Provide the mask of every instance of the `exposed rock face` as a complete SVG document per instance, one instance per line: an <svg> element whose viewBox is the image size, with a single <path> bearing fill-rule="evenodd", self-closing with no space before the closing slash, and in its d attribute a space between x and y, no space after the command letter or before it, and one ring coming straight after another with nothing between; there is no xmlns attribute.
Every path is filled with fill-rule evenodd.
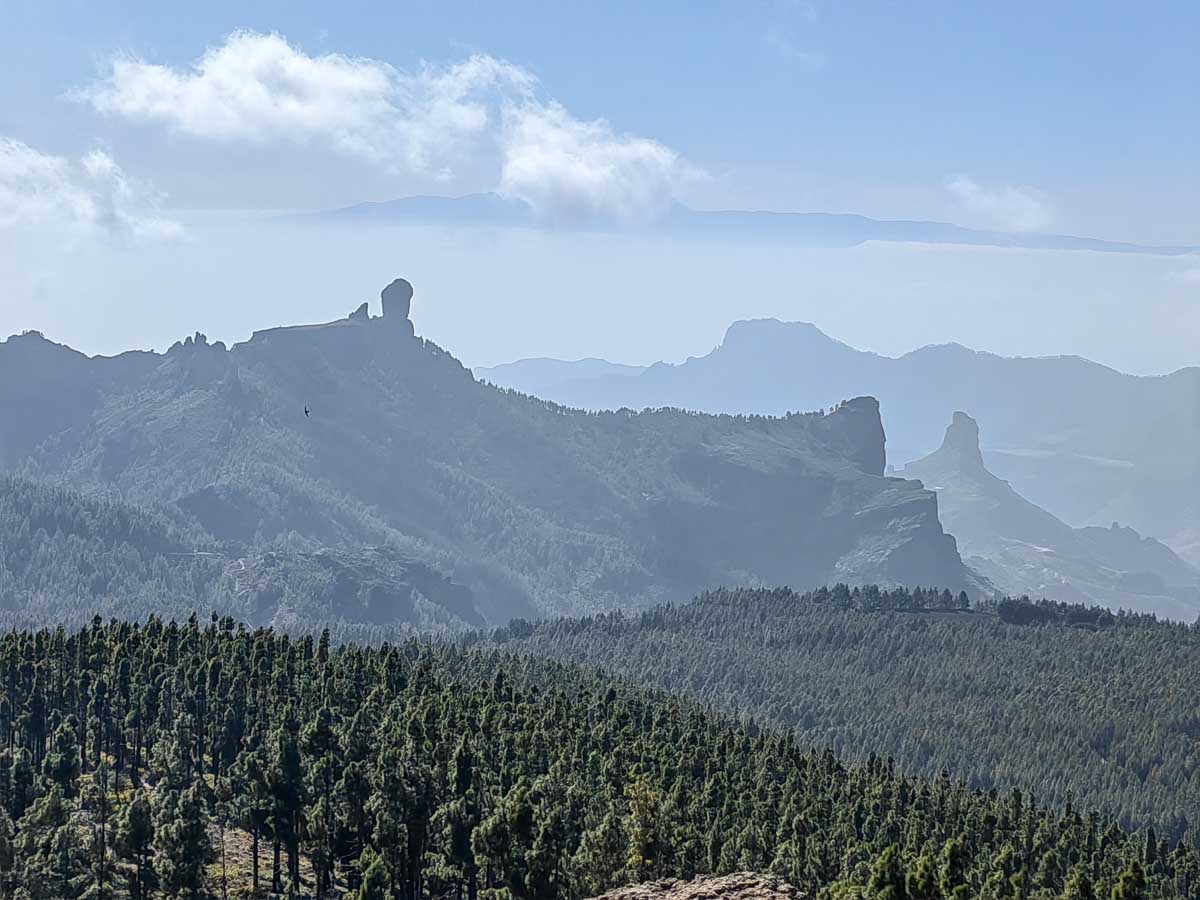
<svg viewBox="0 0 1200 900"><path fill-rule="evenodd" d="M384 318L406 319L410 316L411 302L414 292L411 284L403 278L397 278L384 288L381 295Z"/></svg>
<svg viewBox="0 0 1200 900"><path fill-rule="evenodd" d="M749 872L743 872L722 876L699 877L691 881L672 879L630 886L610 891L595 900L800 900L806 895L790 884L776 877Z"/></svg>
<svg viewBox="0 0 1200 900"><path fill-rule="evenodd" d="M865 396L847 401L834 411L773 418L697 415L672 409L594 414L560 408L479 383L448 352L396 329L411 301L411 286L398 279L383 292L386 318L269 329L228 350L90 359L39 340L0 345L0 372L16 370L5 356L30 360L27 343L64 365L22 365L19 378L0 380L0 410L14 410L0 446L6 466L176 512L216 541L242 544L250 557L283 539L334 548L389 544L449 575L470 590L481 617L490 622L549 613L583 613L685 599L717 584L788 584L800 590L833 581L924 584L972 590L971 576L938 520L936 496L916 482L883 476L884 438L877 401ZM50 417L17 414L17 407L60 411Z"/></svg>
<svg viewBox="0 0 1200 900"><path fill-rule="evenodd" d="M391 331L413 337L414 331L413 324L409 318L413 293L412 285L406 280L402 278L397 278L384 288L381 293L384 321Z"/></svg>
<svg viewBox="0 0 1200 900"><path fill-rule="evenodd" d="M958 411L953 414L952 422L947 428L941 448L936 452L952 457L953 464L966 471L984 471L984 463L979 442L979 430L977 422L964 412Z"/></svg>
<svg viewBox="0 0 1200 900"><path fill-rule="evenodd" d="M870 395L880 399L888 436L888 461L900 467L931 452L953 409L977 413L987 429L983 450L990 470L1012 483L1021 494L1074 526L1106 526L1115 519L1165 542L1196 565L1200 565L1200 386L1200 366L1161 376L1132 376L1077 357L1007 358L953 344L923 347L895 358L857 350L804 323L757 320L731 324L720 347L678 365L658 364L639 370L602 371L592 360L586 364L534 359L476 371L481 378L567 405L598 409L674 406L699 411L778 415L790 410L826 408L851 396Z"/></svg>
<svg viewBox="0 0 1200 900"><path fill-rule="evenodd" d="M363 302L355 311L350 314L349 318L350 320L363 322L369 321L369 306L367 302Z"/></svg>
<svg viewBox="0 0 1200 900"><path fill-rule="evenodd" d="M902 474L921 479L927 487L937 491L943 526L958 539L959 548L969 563L1005 592L1061 601L1094 603L1116 609L1124 607L1191 621L1200 609L1200 575L1165 545L1122 527L1075 529L1020 496L1008 483L988 472L979 449L979 428L972 416L956 411L939 450L907 466Z"/></svg>

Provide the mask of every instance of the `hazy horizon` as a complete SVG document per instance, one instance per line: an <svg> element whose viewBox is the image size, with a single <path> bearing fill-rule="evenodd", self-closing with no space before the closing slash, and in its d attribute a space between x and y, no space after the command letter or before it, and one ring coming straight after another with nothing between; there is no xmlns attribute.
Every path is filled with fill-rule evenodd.
<svg viewBox="0 0 1200 900"><path fill-rule="evenodd" d="M858 348L894 357L927 344L953 343L1008 356L1078 355L1132 374L1162 374L1200 363L1195 352L1200 310L1182 260L1167 257L933 245L872 243L850 248L798 248L783 252L774 244L696 242L674 237L476 228L296 226L274 222L206 217L189 222L185 237L148 244L78 241L67 248L26 234L16 255L0 257L3 336L31 329L87 353L109 355L131 349L163 349L197 331L232 345L260 328L340 318L365 300L378 315L378 290L395 276L407 277L416 288L412 315L418 331L475 368L536 356L572 359L593 356L628 364L677 362L709 352L735 320L761 318L811 322L830 336ZM1130 296L1136 296L1144 315L1129 317Z"/></svg>
<svg viewBox="0 0 1200 900"><path fill-rule="evenodd" d="M135 3L121 22L98 9L10 0L0 9L0 333L36 329L91 354L167 346L197 329L230 344L265 326L338 317L401 274L417 285L416 327L474 367L539 355L645 364L706 353L734 320L757 317L810 321L850 345L893 356L929 343L955 342L1004 355L1081 355L1126 372L1157 375L1200 362L1200 259L1176 257L902 244L817 249L746 236L726 241L646 236L640 229L679 202L698 209L846 212L884 219L927 220L1024 235L1048 232L1157 245L1200 245L1194 218L1200 187L1184 148L1195 144L1196 123L1168 112L1188 104L1198 20L1184 7L1158 17L1124 16L1116 5L1089 6L1088 29L1071 13L1027 5L1004 15L965 9L895 16L823 2L647 9L632 5L493 18L462 7L343 13L272 5L252 11L222 1L183 21L150 3ZM534 231L459 226L402 230L287 228L271 211L330 209L415 195L454 196L483 191L522 200L544 226ZM557 227L582 221L606 222L604 235ZM590 47L619 39L622 54L597 56ZM1111 58L1140 60L1111 78ZM678 40L678 15L689 15L691 38Z"/></svg>

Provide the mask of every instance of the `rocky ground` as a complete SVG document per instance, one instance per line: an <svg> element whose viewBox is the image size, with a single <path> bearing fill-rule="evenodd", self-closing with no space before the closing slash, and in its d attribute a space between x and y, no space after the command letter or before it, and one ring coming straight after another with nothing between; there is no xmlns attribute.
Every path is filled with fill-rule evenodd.
<svg viewBox="0 0 1200 900"><path fill-rule="evenodd" d="M722 876L700 877L689 882L672 879L646 883L620 888L605 894L595 900L801 900L805 896L798 889L776 877L749 872L743 872Z"/></svg>

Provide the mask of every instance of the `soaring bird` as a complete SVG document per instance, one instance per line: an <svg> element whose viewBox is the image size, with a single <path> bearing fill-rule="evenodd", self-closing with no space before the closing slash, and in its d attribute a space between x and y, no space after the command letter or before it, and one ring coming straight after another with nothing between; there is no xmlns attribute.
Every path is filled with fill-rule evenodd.
<svg viewBox="0 0 1200 900"><path fill-rule="evenodd" d="M306 404L304 408L304 413L306 417L310 417L310 411Z"/></svg>

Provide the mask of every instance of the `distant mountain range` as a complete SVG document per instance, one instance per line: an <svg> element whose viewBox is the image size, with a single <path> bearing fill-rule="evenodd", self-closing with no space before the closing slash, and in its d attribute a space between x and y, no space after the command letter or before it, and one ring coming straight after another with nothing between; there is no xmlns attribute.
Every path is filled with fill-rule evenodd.
<svg viewBox="0 0 1200 900"><path fill-rule="evenodd" d="M716 350L676 365L659 363L636 372L594 360L572 363L540 359L475 370L480 378L572 406L593 409L676 407L711 412L777 415L793 409L827 408L847 397L870 395L880 399L886 431L888 461L899 466L935 450L946 422L955 410L970 410L986 424L984 455L989 468L1025 497L1075 526L1122 523L1163 541L1193 563L1200 563L1200 367L1154 377L1131 376L1079 357L1007 358L953 344L924 347L896 358L860 351L830 337L811 324L770 320L735 321Z"/></svg>
<svg viewBox="0 0 1200 900"><path fill-rule="evenodd" d="M1060 234L972 229L949 223L915 220L882 220L854 214L744 210L696 210L676 203L664 216L648 224L630 227L652 233L684 235L698 238L776 240L799 246L849 247L871 241L968 245L1035 249L1147 254L1172 256L1200 253L1200 245L1147 245ZM504 228L537 228L550 227L589 231L609 231L620 227L611 223L592 220L551 221L541 218L526 202L492 193L478 193L458 197L416 196L377 202L366 202L338 209L288 216L289 221L422 225L482 226Z"/></svg>
<svg viewBox="0 0 1200 900"><path fill-rule="evenodd" d="M964 559L1006 593L1154 613L1190 623L1200 614L1200 570L1190 567L1165 545L1119 526L1074 528L1020 496L1008 483L988 472L979 448L979 425L968 414L956 411L939 450L905 467L903 476L919 479L939 496L939 516L945 528L955 536Z"/></svg>
<svg viewBox="0 0 1200 900"><path fill-rule="evenodd" d="M421 612L410 598L422 595L427 614L466 622L592 611L684 599L717 584L788 584L803 588L836 581L932 585L975 592L980 585L937 520L936 496L915 482L884 476L884 438L878 403L870 397L852 398L833 411L771 418L663 412L597 414L570 409L480 383L450 353L414 335L409 313L411 286L399 279L383 292L383 316L371 317L365 303L347 317L322 324L268 329L229 349L198 334L162 353L140 352L90 358L32 332L0 342L0 469L32 483L68 486L76 523L97 497L169 520L179 538L154 537L148 549L106 529L85 536L108 568L132 552L137 577L88 579L73 595L107 597L108 586L180 580L155 561L166 553L212 552L228 593L260 619L292 616L309 621L323 605L331 618L370 624L415 620ZM41 585L24 554L12 564L24 574L0 582L0 602L52 611L55 585L76 584L93 563L65 568L63 578ZM295 597L318 598L298 611ZM34 533L21 546L47 544ZM22 515L8 521L19 537Z"/></svg>

